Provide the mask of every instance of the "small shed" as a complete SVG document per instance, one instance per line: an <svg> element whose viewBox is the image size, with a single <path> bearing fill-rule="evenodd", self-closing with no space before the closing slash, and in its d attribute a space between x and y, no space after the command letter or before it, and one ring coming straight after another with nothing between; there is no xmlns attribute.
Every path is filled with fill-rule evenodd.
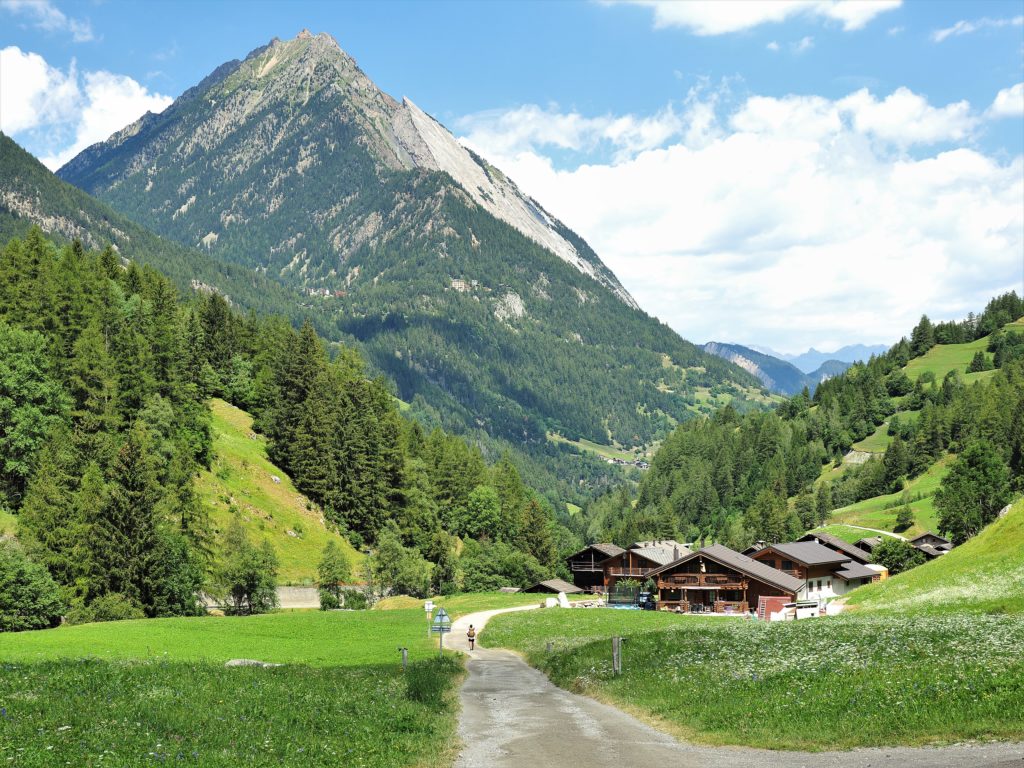
<svg viewBox="0 0 1024 768"><path fill-rule="evenodd" d="M584 590L576 586L561 579L556 578L539 582L526 588L522 591L528 593L548 593L555 594L559 593L572 594L582 593Z"/></svg>

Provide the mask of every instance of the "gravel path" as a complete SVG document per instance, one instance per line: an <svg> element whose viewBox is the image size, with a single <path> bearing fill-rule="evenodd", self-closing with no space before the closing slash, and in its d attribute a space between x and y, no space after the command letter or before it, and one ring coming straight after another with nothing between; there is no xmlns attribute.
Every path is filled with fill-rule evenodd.
<svg viewBox="0 0 1024 768"><path fill-rule="evenodd" d="M544 674L530 667L513 652L481 648L469 653L464 633L471 622L479 631L490 617L506 610L469 614L454 622L449 647L465 651L469 657L468 675L461 692L462 711L458 729L465 747L455 766L461 768L697 768L1024 768L1024 744L997 744L935 748L869 749L828 753L781 752L743 748L712 748L681 743L615 708L555 687ZM532 606L509 610L529 610Z"/></svg>

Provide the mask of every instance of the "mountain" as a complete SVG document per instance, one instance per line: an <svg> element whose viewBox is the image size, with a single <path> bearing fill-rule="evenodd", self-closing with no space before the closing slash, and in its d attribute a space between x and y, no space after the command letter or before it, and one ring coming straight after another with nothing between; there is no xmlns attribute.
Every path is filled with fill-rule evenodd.
<svg viewBox="0 0 1024 768"><path fill-rule="evenodd" d="M6 135L0 132L0 245L15 237L23 237L33 225L63 241L78 239L87 247L98 248L110 245L123 257L157 266L183 290L218 291L244 307L269 314L283 313L295 304L296 292L251 271L235 265L223 263L195 249L161 238L71 185L60 180L34 157Z"/></svg>
<svg viewBox="0 0 1024 768"><path fill-rule="evenodd" d="M408 99L396 100L379 90L329 35L303 32L296 39L272 42L220 67L158 115L150 114L70 161L58 175L156 232L305 293L307 304L323 317L320 329L333 339L357 340L376 368L389 376L417 415L463 432L475 431L538 454L559 455L547 435L632 446L652 443L692 413L700 395L714 386L751 408L760 382L737 366L707 354L643 312L585 241L522 192L499 170L463 147L447 130Z"/></svg>
<svg viewBox="0 0 1024 768"><path fill-rule="evenodd" d="M826 361L818 369L808 373L803 372L791 363L772 355L741 345L716 342L708 342L701 347L706 351L734 363L757 377L765 387L771 391L787 395L797 394L806 386L811 393L820 382L844 372L851 364L833 360Z"/></svg>
<svg viewBox="0 0 1024 768"><path fill-rule="evenodd" d="M789 361L803 372L810 373L821 367L829 361L837 361L849 364L860 361L865 362L873 355L883 354L890 348L885 345L870 345L857 344L844 346L833 352L820 352L812 347L808 351L798 355L781 355L782 359Z"/></svg>

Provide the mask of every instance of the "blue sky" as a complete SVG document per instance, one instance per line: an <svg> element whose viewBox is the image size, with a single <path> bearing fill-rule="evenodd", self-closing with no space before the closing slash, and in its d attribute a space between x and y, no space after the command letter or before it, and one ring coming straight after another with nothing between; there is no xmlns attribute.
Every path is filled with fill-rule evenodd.
<svg viewBox="0 0 1024 768"><path fill-rule="evenodd" d="M691 339L759 343L789 351L847 343L894 341L923 310L940 317L965 313L995 291L1022 287L1024 268L1023 176L1024 2L603 3L55 2L0 0L1 78L0 127L53 166L151 108L157 111L220 64L276 37L293 37L302 27L331 33L381 88L397 97L408 96L507 171L520 185L588 239L645 307ZM904 284L880 290L880 269Z"/></svg>

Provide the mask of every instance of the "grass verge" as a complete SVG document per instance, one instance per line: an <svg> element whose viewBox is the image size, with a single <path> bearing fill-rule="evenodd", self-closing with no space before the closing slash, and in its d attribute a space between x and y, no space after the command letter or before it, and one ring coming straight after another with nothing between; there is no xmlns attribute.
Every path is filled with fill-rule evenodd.
<svg viewBox="0 0 1024 768"><path fill-rule="evenodd" d="M484 645L514 647L562 687L605 699L649 719L685 739L704 743L814 750L900 744L945 743L968 739L1019 739L1024 737L1024 666L1018 650L1024 639L1024 618L1017 616L939 616L927 622L895 615L837 617L824 620L771 624L742 620L693 618L606 611L565 611L515 614L494 618L483 634ZM622 676L612 675L609 637L615 633L626 637ZM544 650L548 641L555 643L551 654Z"/></svg>

